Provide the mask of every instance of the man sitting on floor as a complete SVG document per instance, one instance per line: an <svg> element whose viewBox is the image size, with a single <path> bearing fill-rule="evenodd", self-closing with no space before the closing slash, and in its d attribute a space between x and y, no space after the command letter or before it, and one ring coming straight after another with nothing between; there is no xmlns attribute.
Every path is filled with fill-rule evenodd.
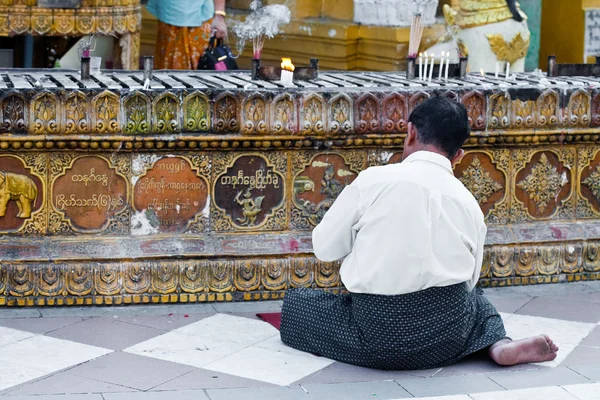
<svg viewBox="0 0 600 400"><path fill-rule="evenodd" d="M446 366L480 350L488 349L489 355L496 363L503 365L549 361L556 357L557 347L546 335L515 341L507 339L502 319L492 304L475 290L482 264L486 231L483 214L476 200L453 174L452 166L465 154L461 147L469 136L468 114L463 105L440 98L432 98L417 107L410 116L402 163L370 168L362 172L352 184L345 188L313 233L313 248L317 258L329 262L344 258L340 273L349 294L337 295L309 289L292 289L286 294L282 310L281 338L284 343L296 349L352 364L379 369L413 370Z"/></svg>

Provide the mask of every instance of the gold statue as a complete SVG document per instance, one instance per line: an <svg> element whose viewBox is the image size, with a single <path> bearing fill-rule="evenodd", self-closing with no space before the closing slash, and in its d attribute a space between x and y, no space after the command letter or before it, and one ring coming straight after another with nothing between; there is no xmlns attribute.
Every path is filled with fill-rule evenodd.
<svg viewBox="0 0 600 400"><path fill-rule="evenodd" d="M241 225L252 226L256 224L256 220L258 215L262 210L262 203L265 197L266 196L259 196L255 198L251 198L251 188L247 188L243 199L239 198L244 191L239 191L235 198L235 202L241 206L243 210L244 218L237 218L237 220Z"/></svg>
<svg viewBox="0 0 600 400"><path fill-rule="evenodd" d="M32 211L32 203L35 204L38 194L38 189L33 180L27 176L13 173L0 171L0 217L4 217L6 213L6 209L8 204L11 200L16 202L19 210L18 218L25 219L30 218Z"/></svg>

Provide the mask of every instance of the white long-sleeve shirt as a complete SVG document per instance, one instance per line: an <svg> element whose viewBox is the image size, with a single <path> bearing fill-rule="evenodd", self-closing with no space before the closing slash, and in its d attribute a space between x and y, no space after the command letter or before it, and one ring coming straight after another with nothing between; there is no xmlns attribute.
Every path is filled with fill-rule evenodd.
<svg viewBox="0 0 600 400"><path fill-rule="evenodd" d="M450 161L441 155L430 152L420 151L409 156L402 163L370 168L362 172L351 185L347 186L313 232L313 249L316 256L323 261L335 261L345 257L341 269L342 280L349 292L388 295L406 294L430 288L466 282L471 291L476 284L480 275L486 231L483 214L475 198L453 174Z"/></svg>

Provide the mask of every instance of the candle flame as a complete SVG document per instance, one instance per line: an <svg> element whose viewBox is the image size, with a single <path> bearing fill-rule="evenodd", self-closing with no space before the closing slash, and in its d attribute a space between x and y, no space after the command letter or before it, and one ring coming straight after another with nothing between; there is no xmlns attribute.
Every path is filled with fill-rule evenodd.
<svg viewBox="0 0 600 400"><path fill-rule="evenodd" d="M292 63L291 58L282 58L281 67L284 70L292 72L295 70L295 66Z"/></svg>
<svg viewBox="0 0 600 400"><path fill-rule="evenodd" d="M421 51L419 54L419 57L422 57L423 53Z"/></svg>
<svg viewBox="0 0 600 400"><path fill-rule="evenodd" d="M485 76L484 71L482 68L480 71L482 77L484 77Z"/></svg>
<svg viewBox="0 0 600 400"><path fill-rule="evenodd" d="M442 51L441 55L442 59L445 55L445 51Z"/></svg>
<svg viewBox="0 0 600 400"><path fill-rule="evenodd" d="M435 58L435 54L433 53L431 53L431 57L434 58Z"/></svg>
<svg viewBox="0 0 600 400"><path fill-rule="evenodd" d="M426 52L424 53L425 57L428 57L428 53Z"/></svg>

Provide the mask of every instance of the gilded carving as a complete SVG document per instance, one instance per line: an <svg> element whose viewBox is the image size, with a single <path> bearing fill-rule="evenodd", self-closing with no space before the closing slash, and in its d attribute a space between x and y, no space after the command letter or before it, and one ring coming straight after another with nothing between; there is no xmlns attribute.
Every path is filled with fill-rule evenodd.
<svg viewBox="0 0 600 400"><path fill-rule="evenodd" d="M93 277L92 270L83 264L71 264L65 266L69 270L66 275L66 287L69 294L73 296L85 296L91 293L94 287L93 282L94 282Z"/></svg>
<svg viewBox="0 0 600 400"><path fill-rule="evenodd" d="M537 273L541 275L554 275L560 272L560 248L556 246L542 246L537 249L538 255L537 253L536 267Z"/></svg>
<svg viewBox="0 0 600 400"><path fill-rule="evenodd" d="M255 134L264 135L268 133L269 122L268 119L269 114L268 105L265 99L259 95L255 95L244 101L243 110L243 118L244 124L243 129L243 133L247 135L251 135Z"/></svg>
<svg viewBox="0 0 600 400"><path fill-rule="evenodd" d="M583 263L583 267L585 271L591 272L595 272L600 271L600 243L588 242L584 246Z"/></svg>
<svg viewBox="0 0 600 400"><path fill-rule="evenodd" d="M303 104L301 107L301 133L307 135L322 135L325 133L326 113L326 109L325 102L321 96L314 94L306 96L303 100Z"/></svg>
<svg viewBox="0 0 600 400"><path fill-rule="evenodd" d="M584 147L579 149L578 160L578 194L580 198L577 205L577 216L581 218L592 218L600 214L600 152L598 148L594 147Z"/></svg>
<svg viewBox="0 0 600 400"><path fill-rule="evenodd" d="M292 95L288 93L284 93L279 95L273 100L271 109L272 133L276 135L291 135L297 133L298 116L297 109Z"/></svg>
<svg viewBox="0 0 600 400"><path fill-rule="evenodd" d="M562 189L568 182L568 178L566 173L560 174L555 166L550 163L546 154L542 153L538 162L533 167L529 175L524 179L517 183L517 186L525 191L530 199L535 203L540 211L544 212L551 202L555 201Z"/></svg>
<svg viewBox="0 0 600 400"><path fill-rule="evenodd" d="M95 288L98 294L106 296L115 295L120 293L123 287L122 274L123 269L121 263L117 262L118 263L113 263L99 264L97 268L94 271L94 280Z"/></svg>
<svg viewBox="0 0 600 400"><path fill-rule="evenodd" d="M90 133L90 125L89 104L85 95L86 94L77 91L70 93L65 99L63 108L64 112L65 134L86 134Z"/></svg>
<svg viewBox="0 0 600 400"><path fill-rule="evenodd" d="M329 116L328 120L329 126L329 133L334 134L342 133L347 134L351 133L353 129L353 123L352 100L350 97L344 94L334 96L328 103Z"/></svg>
<svg viewBox="0 0 600 400"><path fill-rule="evenodd" d="M559 111L558 103L559 99L557 93L553 91L547 91L540 96L537 101L537 108L538 112L537 121L537 125L540 127L552 127L557 125L558 121L558 109Z"/></svg>
<svg viewBox="0 0 600 400"><path fill-rule="evenodd" d="M588 187L593 194L599 199L600 199L600 165L598 165L593 173L588 176L587 178L582 181L583 184Z"/></svg>
<svg viewBox="0 0 600 400"><path fill-rule="evenodd" d="M5 293L7 292L8 278L8 274L7 272L8 268L7 264L4 264L0 262L0 296Z"/></svg>
<svg viewBox="0 0 600 400"><path fill-rule="evenodd" d="M339 272L341 265L341 261L331 262L324 262L317 259L315 263L316 265L315 282L317 287L322 288L330 288L338 286L340 283L340 277Z"/></svg>
<svg viewBox="0 0 600 400"><path fill-rule="evenodd" d="M233 277L234 261L219 260L217 261L212 261L208 262L208 284L210 291L220 293L231 291L233 284Z"/></svg>
<svg viewBox="0 0 600 400"><path fill-rule="evenodd" d="M406 99L403 94L394 93L384 98L382 102L382 120L381 124L383 132L388 133L395 133L406 132L407 128L408 112Z"/></svg>
<svg viewBox="0 0 600 400"><path fill-rule="evenodd" d="M463 103L467 109L469 121L469 124L472 130L481 130L485 129L486 125L486 103L485 96L478 92L472 92L465 95L462 100Z"/></svg>
<svg viewBox="0 0 600 400"><path fill-rule="evenodd" d="M534 125L535 119L534 119L536 103L531 100L523 101L519 99L513 100L513 108L512 112L513 116L513 128L532 128Z"/></svg>
<svg viewBox="0 0 600 400"><path fill-rule="evenodd" d="M139 265L141 264L130 262L132 263L126 263L124 267L124 275L123 284L126 292L132 294L140 294L148 292L151 286L151 268L147 265Z"/></svg>
<svg viewBox="0 0 600 400"><path fill-rule="evenodd" d="M412 92L410 93L409 104L409 116L415 108L430 97L430 94L426 92L416 91L418 92Z"/></svg>
<svg viewBox="0 0 600 400"><path fill-rule="evenodd" d="M592 117L591 124L592 127L596 127L600 126L600 93L596 93L593 98L592 100L591 113Z"/></svg>
<svg viewBox="0 0 600 400"><path fill-rule="evenodd" d="M295 288L304 287L310 287L314 284L315 269L315 265L316 261L315 258L310 257L297 257L291 259L290 282L290 286Z"/></svg>
<svg viewBox="0 0 600 400"><path fill-rule="evenodd" d="M503 188L503 186L497 181L493 179L489 173L483 167L479 158L478 157L474 157L472 162L459 179L474 196L480 205L487 203L489 197Z"/></svg>
<svg viewBox="0 0 600 400"><path fill-rule="evenodd" d="M171 263L158 261L150 264L150 267L152 271L152 288L154 293L163 294L167 294L175 292L177 290L178 284L179 270L178 265Z"/></svg>
<svg viewBox="0 0 600 400"><path fill-rule="evenodd" d="M234 95L229 93L224 93L215 100L214 109L214 117L215 119L214 128L217 133L237 132L240 128L239 121L239 106L238 101Z"/></svg>
<svg viewBox="0 0 600 400"><path fill-rule="evenodd" d="M238 291L247 292L258 290L261 284L261 278L262 262L258 260L236 260L235 263L234 285Z"/></svg>
<svg viewBox="0 0 600 400"><path fill-rule="evenodd" d="M74 10L60 9L54 11L53 17L54 21L54 29L59 36L67 36L75 31L75 15Z"/></svg>
<svg viewBox="0 0 600 400"><path fill-rule="evenodd" d="M207 269L204 263L196 261L184 261L180 263L180 279L179 279L182 291L189 293L198 293L204 291L207 286Z"/></svg>
<svg viewBox="0 0 600 400"><path fill-rule="evenodd" d="M510 42L506 42L502 34L487 34L486 36L490 45L491 50L493 51L499 61L506 61L513 64L518 60L525 57L530 44L530 38L524 39L519 31Z"/></svg>
<svg viewBox="0 0 600 400"><path fill-rule="evenodd" d="M14 264L9 266L8 271L8 292L11 296L22 297L28 296L33 294L35 289L35 270L29 266L24 264Z"/></svg>
<svg viewBox="0 0 600 400"><path fill-rule="evenodd" d="M509 106L511 102L510 97L508 93L499 93L491 96L490 99L490 112L489 127L493 129L505 129L509 127L510 123L510 108Z"/></svg>
<svg viewBox="0 0 600 400"><path fill-rule="evenodd" d="M183 103L184 115L184 122L186 131L191 132L205 132L209 131L211 118L210 111L209 101L207 96L199 91L186 96Z"/></svg>
<svg viewBox="0 0 600 400"><path fill-rule="evenodd" d="M151 113L151 108L150 101L147 96L140 92L136 92L126 97L123 101L124 107L124 133L129 134L144 134L148 133L150 129Z"/></svg>
<svg viewBox="0 0 600 400"><path fill-rule="evenodd" d="M40 296L58 296L62 294L64 290L63 269L60 264L49 264L41 265L37 268L37 290Z"/></svg>
<svg viewBox="0 0 600 400"><path fill-rule="evenodd" d="M590 103L591 101L589 93L583 90L580 90L573 93L572 94L569 101L567 111L568 120L570 126L589 126L591 118L590 111Z"/></svg>
<svg viewBox="0 0 600 400"><path fill-rule="evenodd" d="M560 271L563 273L575 273L583 271L582 260L582 256L583 248L579 245L566 244L563 250L563 256L561 260Z"/></svg>
<svg viewBox="0 0 600 400"><path fill-rule="evenodd" d="M32 99L30 111L31 113L30 120L32 123L30 126L30 133L35 135L48 134L56 134L60 132L59 103L57 96L51 93L46 92L37 95Z"/></svg>
<svg viewBox="0 0 600 400"><path fill-rule="evenodd" d="M357 99L355 104L356 110L355 109L356 121L356 132L360 134L371 133L377 133L379 129L379 100L373 94L366 94Z"/></svg>
<svg viewBox="0 0 600 400"><path fill-rule="evenodd" d="M95 133L102 135L103 134L115 134L119 132L120 127L119 125L120 115L119 96L109 91L106 91L93 98L92 102L93 122Z"/></svg>
<svg viewBox="0 0 600 400"><path fill-rule="evenodd" d="M152 108L153 114L152 122L153 124L153 132L158 134L167 133L175 133L180 132L180 102L178 97L171 93L167 92L160 95L153 100Z"/></svg>
<svg viewBox="0 0 600 400"><path fill-rule="evenodd" d="M510 247L499 247L494 249L491 264L491 268L493 276L497 278L502 278L510 276L515 272L516 259L515 261L516 255L514 249Z"/></svg>
<svg viewBox="0 0 600 400"><path fill-rule="evenodd" d="M51 31L53 23L53 19L52 10L47 10L39 9L36 13L32 13L31 18L31 30L38 35L45 35Z"/></svg>
<svg viewBox="0 0 600 400"><path fill-rule="evenodd" d="M535 251L532 249L524 247L526 248L520 248L517 253L516 267L515 271L518 276L530 276L535 273L536 267L534 264L535 258Z"/></svg>
<svg viewBox="0 0 600 400"><path fill-rule="evenodd" d="M26 103L25 99L22 95L14 93L3 98L2 105L2 131L12 133L24 133L27 131L26 112Z"/></svg>
<svg viewBox="0 0 600 400"><path fill-rule="evenodd" d="M92 9L79 9L76 15L76 28L79 33L85 35L91 34L96 32L97 28L96 10Z"/></svg>
<svg viewBox="0 0 600 400"><path fill-rule="evenodd" d="M288 288L288 277L290 264L288 259L266 259L264 262L262 274L262 285L265 289L274 291L277 290L283 290Z"/></svg>

